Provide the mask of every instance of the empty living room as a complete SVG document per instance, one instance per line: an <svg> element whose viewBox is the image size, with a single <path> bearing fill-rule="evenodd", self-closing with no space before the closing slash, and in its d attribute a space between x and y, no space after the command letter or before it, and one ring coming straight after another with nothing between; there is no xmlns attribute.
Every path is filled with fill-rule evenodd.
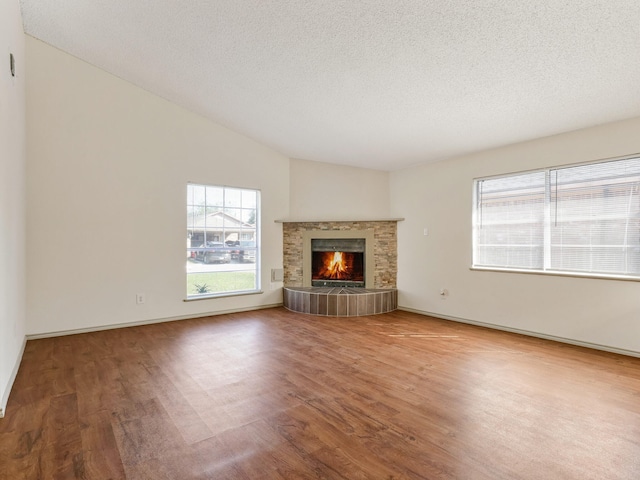
<svg viewBox="0 0 640 480"><path fill-rule="evenodd" d="M292 1L226 0L185 2L0 0L0 403L0 479L292 479L637 480L640 473L640 3L631 0L542 2L443 0Z"/></svg>

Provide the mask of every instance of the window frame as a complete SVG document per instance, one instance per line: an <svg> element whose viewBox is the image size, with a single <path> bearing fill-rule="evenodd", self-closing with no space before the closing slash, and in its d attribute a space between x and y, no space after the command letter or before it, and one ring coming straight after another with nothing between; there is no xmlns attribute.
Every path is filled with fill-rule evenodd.
<svg viewBox="0 0 640 480"><path fill-rule="evenodd" d="M185 211L187 230L187 267L185 271L186 302L209 299L258 294L264 293L261 286L261 190L255 188L208 184L197 182L188 182L186 190L186 207ZM202 237L198 241L207 244L211 242L221 242L225 251L229 253L228 265L232 264L231 260L234 250L238 259L242 253L241 242L247 241L246 234L247 230L253 232L253 239L247 240L255 243L255 260L253 269L240 268L217 272L210 271L194 272L189 272L189 261L196 261L190 255L200 247L196 244L192 244L192 237L198 223L196 216L203 216ZM189 275L196 273L236 273L241 271L248 271L253 272L254 276L253 288L244 289L216 290L203 293L189 293ZM210 240L206 231L208 227L206 217L212 214L222 216L222 227L216 227L216 231ZM238 223L250 225L249 220L242 220L243 213L249 213L254 210L253 220L254 224L253 228L246 228L239 226L228 228L228 216L232 216ZM203 205L196 203L190 196L193 187L203 187L205 193ZM222 189L222 201L207 203L207 191ZM227 203L227 192L232 190L240 192L240 206ZM245 190L255 196L255 207L244 207L242 194ZM235 233L234 241L237 240L237 244L228 244L229 235ZM198 214L193 211L195 207L203 208L203 212ZM235 213L240 213L240 218L230 214L229 209ZM202 263L208 263L205 252Z"/></svg>
<svg viewBox="0 0 640 480"><path fill-rule="evenodd" d="M603 164L627 160L640 159L640 153L633 153L625 156L554 166L522 171L516 171L502 174L474 178L472 188L472 228L471 263L470 270L557 276L568 277L632 281L636 282L640 281L640 273L635 274L596 272L591 272L571 270L554 269L550 267L551 257L550 253L551 243L551 209L554 205L550 202L551 196L550 176L555 172L576 167ZM543 228L544 232L542 268L531 268L487 265L477 264L478 242L479 186L482 181L506 178L522 175L539 173L545 172L545 198Z"/></svg>

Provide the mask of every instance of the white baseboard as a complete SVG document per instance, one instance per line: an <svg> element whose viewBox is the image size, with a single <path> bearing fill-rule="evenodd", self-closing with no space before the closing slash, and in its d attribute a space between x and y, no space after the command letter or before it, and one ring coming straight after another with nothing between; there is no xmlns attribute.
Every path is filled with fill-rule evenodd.
<svg viewBox="0 0 640 480"><path fill-rule="evenodd" d="M182 316L168 317L131 322L113 324L84 328L58 331L27 335L27 340L31 340L86 333L122 328L155 324L160 323L206 317L226 314L252 311L280 307L284 304L278 303L248 308L232 309L213 312L207 312Z"/></svg>
<svg viewBox="0 0 640 480"><path fill-rule="evenodd" d="M19 354L16 359L12 373L10 377L7 385L2 399L0 399L0 418L3 418L5 416L6 408L8 402L9 396L18 372L24 352L26 346L27 338L28 337L24 336L22 344Z"/></svg>
<svg viewBox="0 0 640 480"><path fill-rule="evenodd" d="M589 348L629 356L640 357L640 352L587 342L531 331L509 327L462 318L449 316L431 312L424 311L407 307L398 306L398 310L400 310L447 320L489 328L549 340L567 344Z"/></svg>

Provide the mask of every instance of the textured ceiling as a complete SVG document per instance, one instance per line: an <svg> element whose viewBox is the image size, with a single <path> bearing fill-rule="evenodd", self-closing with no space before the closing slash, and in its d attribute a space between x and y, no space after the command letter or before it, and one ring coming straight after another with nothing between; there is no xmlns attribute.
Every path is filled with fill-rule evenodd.
<svg viewBox="0 0 640 480"><path fill-rule="evenodd" d="M388 170L640 115L640 0L188 0L21 0L25 32L141 87L270 146L289 157Z"/></svg>

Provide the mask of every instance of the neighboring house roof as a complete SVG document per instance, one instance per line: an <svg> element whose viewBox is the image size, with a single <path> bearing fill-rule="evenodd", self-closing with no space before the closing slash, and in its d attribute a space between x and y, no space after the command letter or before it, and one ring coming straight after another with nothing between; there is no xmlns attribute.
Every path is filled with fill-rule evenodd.
<svg viewBox="0 0 640 480"><path fill-rule="evenodd" d="M255 230L255 225L243 222L235 217L222 211L219 211L207 214L195 215L192 222L188 222L187 228L191 230L204 230L208 231L225 229L226 230L236 230L240 229L245 230Z"/></svg>

